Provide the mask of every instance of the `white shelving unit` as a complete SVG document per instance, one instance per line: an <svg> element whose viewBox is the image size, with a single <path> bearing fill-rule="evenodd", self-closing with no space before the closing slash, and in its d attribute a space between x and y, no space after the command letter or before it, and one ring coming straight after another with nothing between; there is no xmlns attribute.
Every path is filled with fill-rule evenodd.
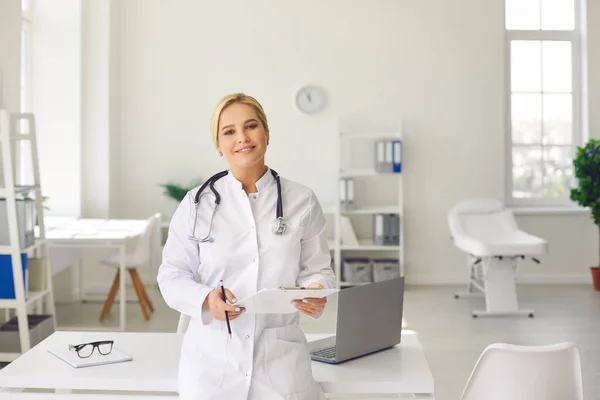
<svg viewBox="0 0 600 400"><path fill-rule="evenodd" d="M398 259L400 268L400 276L404 276L404 257L403 246L404 234L402 173L385 172L378 172L375 167L375 143L379 140L402 140L402 129L381 133L371 132L348 133L344 132L339 134L338 150L339 170L336 182L336 201L331 210L334 222L333 239L330 243L335 273L337 277L339 288L358 286L364 284L360 282L350 282L343 279L342 266L344 258L383 258ZM399 223L400 245L373 245L373 217L377 214L399 214ZM339 181L343 178L355 178L355 207L351 209L344 209L340 206ZM349 245L342 242L341 221L342 216L349 217L358 240L358 245Z"/></svg>
<svg viewBox="0 0 600 400"><path fill-rule="evenodd" d="M0 198L5 199L10 243L9 245L0 245L0 255L11 255L15 295L15 299L0 299L0 308L6 309L6 316L10 316L10 310L15 309L17 315L21 353L0 353L0 362L10 362L31 348L31 343L29 333L28 310L33 308L38 312L52 315L54 323L56 329L56 318L52 285L52 276L48 250L46 245L43 212L43 199L40 187L39 165L34 116L30 114L9 113L5 110L0 110L0 142L2 161L1 169L4 185L0 184ZM35 209L39 234L32 246L21 248L17 214L17 203L19 196L27 192L34 194L35 202ZM44 259L46 288L42 291L25 293L25 279L23 275L21 253L34 254ZM15 183L17 175L21 177L19 167L22 162L30 162L33 170L33 185L19 186ZM29 141L31 151L31 160L21 160L15 150L21 141ZM27 126L26 133L19 129L23 126Z"/></svg>

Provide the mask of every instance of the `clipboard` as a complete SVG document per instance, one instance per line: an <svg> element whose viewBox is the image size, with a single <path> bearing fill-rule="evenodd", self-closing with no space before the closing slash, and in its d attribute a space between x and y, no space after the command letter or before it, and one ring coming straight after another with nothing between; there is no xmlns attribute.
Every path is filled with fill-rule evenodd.
<svg viewBox="0 0 600 400"><path fill-rule="evenodd" d="M278 314L299 312L297 308L291 304L292 300L306 298L320 298L328 296L339 291L339 289L314 289L292 288L281 288L277 289L263 289L238 301L235 305L247 308L245 312L259 314Z"/></svg>
<svg viewBox="0 0 600 400"><path fill-rule="evenodd" d="M60 347L47 349L49 353L54 355L74 368L82 368L110 364L132 361L133 359L131 356L115 348L113 348L110 354L104 355L98 354L95 350L91 357L85 358L81 358L73 351L69 351L67 345L65 345Z"/></svg>

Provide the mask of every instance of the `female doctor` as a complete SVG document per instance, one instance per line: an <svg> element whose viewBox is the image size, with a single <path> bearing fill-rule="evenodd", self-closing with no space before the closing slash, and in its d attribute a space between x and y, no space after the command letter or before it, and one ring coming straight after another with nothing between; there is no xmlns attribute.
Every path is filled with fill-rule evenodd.
<svg viewBox="0 0 600 400"><path fill-rule="evenodd" d="M169 307L192 317L183 340L179 368L179 396L186 400L235 400L239 399L262 400L324 400L324 395L312 375L310 357L305 337L299 326L299 313L283 314L250 314L233 303L264 288L276 288L281 286L334 287L336 280L331 268L323 212L313 191L298 183L281 178L265 164L264 158L270 135L266 116L261 105L252 97L242 94L232 94L221 99L214 110L210 125L213 140L220 155L226 158L230 168L212 185L221 200L214 214L216 197L208 184L195 204L198 188L191 190L179 205L172 218L157 279L161 293ZM325 307L326 299L307 299L296 302L296 309L310 316L318 317ZM222 300L220 286L221 279L226 289L227 303ZM228 312L232 337L228 333L224 311ZM282 207L278 208L279 196Z"/></svg>

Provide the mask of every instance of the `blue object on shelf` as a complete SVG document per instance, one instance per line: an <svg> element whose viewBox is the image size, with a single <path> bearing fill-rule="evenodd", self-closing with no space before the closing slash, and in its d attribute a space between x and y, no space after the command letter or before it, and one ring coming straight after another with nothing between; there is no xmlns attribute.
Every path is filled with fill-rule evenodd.
<svg viewBox="0 0 600 400"><path fill-rule="evenodd" d="M401 173L402 171L402 142L399 140L395 140L392 142L393 148L392 155L393 161L392 165L393 169L393 173Z"/></svg>
<svg viewBox="0 0 600 400"><path fill-rule="evenodd" d="M4 255L0 255L0 299L16 299L15 288L13 280L12 258L11 255L2 254ZM22 253L21 256L23 276L24 290L26 290L26 281L27 259L27 253ZM24 296L28 296L26 292Z"/></svg>

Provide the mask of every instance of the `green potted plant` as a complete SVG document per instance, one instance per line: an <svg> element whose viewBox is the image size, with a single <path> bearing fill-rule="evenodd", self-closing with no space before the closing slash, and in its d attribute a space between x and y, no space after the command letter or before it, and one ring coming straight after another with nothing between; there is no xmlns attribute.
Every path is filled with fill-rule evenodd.
<svg viewBox="0 0 600 400"><path fill-rule="evenodd" d="M570 191L570 198L582 206L590 209L594 223L600 229L600 140L592 139L588 141L584 147L578 147L576 155L573 162L574 167L575 177L578 178L578 186ZM600 291L600 264L590 267L592 275L595 290Z"/></svg>
<svg viewBox="0 0 600 400"><path fill-rule="evenodd" d="M164 189L163 194L170 198L171 198L178 202L178 203L182 201L187 193L194 188L202 184L202 181L198 179L194 182L192 182L189 186L185 186L171 182L159 185Z"/></svg>
<svg viewBox="0 0 600 400"><path fill-rule="evenodd" d="M43 209L47 211L51 210L50 209L48 205L49 197L47 196L42 196L42 201ZM30 192L23 192L22 194L22 198L25 200L33 200L33 199L29 193Z"/></svg>

